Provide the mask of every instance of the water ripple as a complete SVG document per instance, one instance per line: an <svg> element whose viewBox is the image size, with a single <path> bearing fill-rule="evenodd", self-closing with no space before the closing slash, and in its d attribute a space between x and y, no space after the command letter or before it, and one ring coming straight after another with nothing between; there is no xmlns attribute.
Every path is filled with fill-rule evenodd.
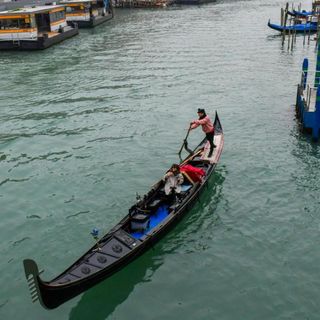
<svg viewBox="0 0 320 320"><path fill-rule="evenodd" d="M76 217L80 215L82 215L90 213L89 209L88 211L81 211L71 215L66 216L66 219L68 219Z"/></svg>
<svg viewBox="0 0 320 320"><path fill-rule="evenodd" d="M29 237L24 237L24 238L14 241L13 244L14 247L17 246L23 242L27 240L31 240L31 238Z"/></svg>
<svg viewBox="0 0 320 320"><path fill-rule="evenodd" d="M89 143L94 142L102 142L116 140L114 141L118 140L122 140L133 139L133 136L125 136L121 137L102 137L91 140L86 141Z"/></svg>
<svg viewBox="0 0 320 320"><path fill-rule="evenodd" d="M0 308L4 307L9 301L9 299L5 300L5 301L0 303Z"/></svg>
<svg viewBox="0 0 320 320"><path fill-rule="evenodd" d="M38 215L32 214L34 215L30 215L25 218L29 219L40 219L42 218Z"/></svg>
<svg viewBox="0 0 320 320"><path fill-rule="evenodd" d="M2 181L0 181L0 186L1 186L9 182L24 182L29 180L31 178L26 178L16 179L8 178Z"/></svg>

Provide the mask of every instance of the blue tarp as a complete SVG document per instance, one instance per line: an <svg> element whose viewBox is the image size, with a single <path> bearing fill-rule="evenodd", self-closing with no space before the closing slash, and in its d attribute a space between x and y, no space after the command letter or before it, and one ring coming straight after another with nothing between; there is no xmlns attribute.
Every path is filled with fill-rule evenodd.
<svg viewBox="0 0 320 320"><path fill-rule="evenodd" d="M164 205L159 207L156 213L150 216L150 223L149 228L141 232L135 232L131 233L132 236L137 239L141 238L144 235L150 230L156 226L163 220L168 216L169 211L168 210L168 206L166 205Z"/></svg>
<svg viewBox="0 0 320 320"><path fill-rule="evenodd" d="M317 30L317 24L315 23L298 24L291 26L286 26L286 27L279 25L270 23L270 21L269 20L268 25L269 27L273 29L281 32L285 30L286 31L293 31L302 33L303 32L316 32Z"/></svg>

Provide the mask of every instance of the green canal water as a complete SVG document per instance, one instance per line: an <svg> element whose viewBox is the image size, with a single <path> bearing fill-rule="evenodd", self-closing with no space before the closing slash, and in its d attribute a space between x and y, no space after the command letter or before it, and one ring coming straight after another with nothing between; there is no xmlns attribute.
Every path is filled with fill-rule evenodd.
<svg viewBox="0 0 320 320"><path fill-rule="evenodd" d="M117 10L114 21L90 30L81 30L80 35L42 52L0 53L0 204L1 210L0 319L30 320L177 319L261 320L266 319L319 319L320 275L320 209L320 147L299 132L294 107L302 60L306 56L315 61L315 42L304 46L300 36L292 53L281 47L281 38L266 26L269 17L275 22L279 22L281 0L222 1L198 7L177 7L161 10ZM39 304L32 304L25 279L22 262L26 258L34 258L44 271L43 278L50 279L62 271L94 243L89 232L96 226L104 233L124 216L134 201L136 192L143 194L175 161L189 122L195 118L197 107L205 107L212 116L217 109L225 132L225 147L217 169L200 200L180 224L152 249L114 276L51 312L43 309ZM191 133L189 145L194 145L203 136L200 130Z"/></svg>

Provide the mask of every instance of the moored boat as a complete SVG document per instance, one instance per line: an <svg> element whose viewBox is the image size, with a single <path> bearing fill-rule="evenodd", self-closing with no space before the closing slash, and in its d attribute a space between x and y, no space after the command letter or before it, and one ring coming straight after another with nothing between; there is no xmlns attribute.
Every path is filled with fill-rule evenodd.
<svg viewBox="0 0 320 320"><path fill-rule="evenodd" d="M199 5L209 3L216 2L216 0L176 0L175 2L176 4L187 5Z"/></svg>
<svg viewBox="0 0 320 320"><path fill-rule="evenodd" d="M288 11L288 14L291 14L292 16L303 17L308 17L313 15L316 13L313 11L306 11L304 10L300 11L294 10L291 12Z"/></svg>
<svg viewBox="0 0 320 320"><path fill-rule="evenodd" d="M163 7L163 8L171 5L174 4L175 0L114 0L112 4L116 7L129 8L158 8Z"/></svg>
<svg viewBox="0 0 320 320"><path fill-rule="evenodd" d="M302 33L306 33L310 32L312 33L317 32L317 22L309 22L301 24L298 24L286 26L279 25L271 23L269 19L268 24L268 26L272 29L282 32L287 32L285 33L291 32Z"/></svg>
<svg viewBox="0 0 320 320"><path fill-rule="evenodd" d="M215 129L214 142L216 146L211 157L207 157L211 146L205 137L189 156L179 164L184 176L184 181L181 187L181 193L175 197L168 198L165 194L163 180L158 181L145 196L129 209L129 213L91 248L67 269L51 281L42 280L36 263L30 259L24 260L25 274L31 291L33 302L39 300L43 307L50 309L55 308L107 278L146 251L171 229L186 213L193 205L208 182L213 173L220 158L224 143L224 137L222 128L217 112L214 123ZM202 172L201 176L197 175L198 171Z"/></svg>
<svg viewBox="0 0 320 320"><path fill-rule="evenodd" d="M95 0L63 0L59 2L66 7L66 18L68 22L76 22L79 28L84 28L93 27L109 20L113 19L113 10L112 6L111 1Z"/></svg>
<svg viewBox="0 0 320 320"><path fill-rule="evenodd" d="M58 5L46 5L44 6L27 7L6 11L0 12L0 50L29 50L44 49L73 36L78 35L78 29L76 25L68 25L65 16L65 7Z"/></svg>

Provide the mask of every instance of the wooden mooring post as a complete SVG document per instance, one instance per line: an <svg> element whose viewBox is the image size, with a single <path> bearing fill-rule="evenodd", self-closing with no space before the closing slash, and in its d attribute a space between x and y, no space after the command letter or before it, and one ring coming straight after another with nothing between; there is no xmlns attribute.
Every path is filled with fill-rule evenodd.
<svg viewBox="0 0 320 320"><path fill-rule="evenodd" d="M283 25L284 29L282 33L282 46L284 45L286 32L285 29L287 22L288 14L288 10L289 4L287 1L286 6L284 10L283 19Z"/></svg>
<svg viewBox="0 0 320 320"><path fill-rule="evenodd" d="M290 43L291 35L292 31L291 28L290 28L288 30L288 45L287 49L289 52L290 47ZM291 26L291 19L289 19L289 27L292 27Z"/></svg>

